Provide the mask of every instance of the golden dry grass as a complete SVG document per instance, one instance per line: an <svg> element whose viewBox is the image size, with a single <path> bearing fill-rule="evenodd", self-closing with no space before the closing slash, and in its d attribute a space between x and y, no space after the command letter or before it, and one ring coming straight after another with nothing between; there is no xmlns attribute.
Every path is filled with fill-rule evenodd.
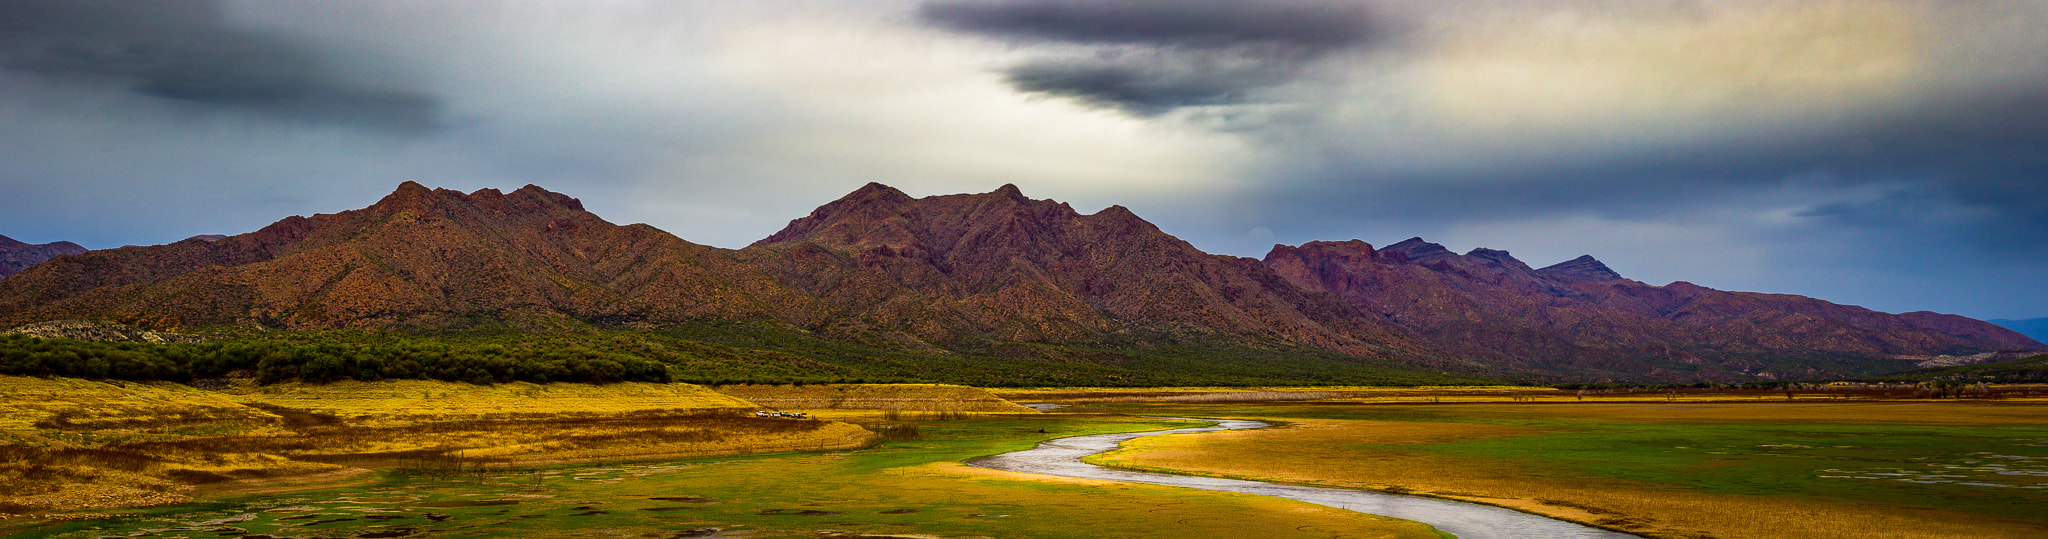
<svg viewBox="0 0 2048 539"><path fill-rule="evenodd" d="M851 423L752 418L754 404L689 384L506 384L490 386L424 381L348 382L320 385L237 386L214 392L171 383L133 383L0 376L0 502L0 513L66 508L128 507L183 502L196 485L203 491L235 490L308 477L344 477L360 467L436 467L571 462L856 448L872 444L877 435Z"/></svg>
<svg viewBox="0 0 2048 539"><path fill-rule="evenodd" d="M267 423L277 420L272 415L245 407L224 395L169 382L140 382L94 381L77 379L0 376L0 432L22 433L48 427L83 429L155 428L206 423Z"/></svg>
<svg viewBox="0 0 2048 539"><path fill-rule="evenodd" d="M2038 537L2045 530L2040 523L1929 508L1820 499L1694 493L1675 486L1591 476L1510 460L1404 452L1397 446L1540 433L1541 428L1463 423L1403 422L1348 420L1291 420L1285 428L1141 438L1125 444L1124 450L1096 457L1092 462L1141 469L1170 470L1275 481L1423 494L1492 504L1659 537L1774 538L1788 537L1841 538ZM1571 411L1628 419L1676 413L1699 419L1841 418L1842 410L1731 406L1684 409L1589 406ZM1950 422L1987 407L1958 410L1902 404L1882 413L1909 421Z"/></svg>
<svg viewBox="0 0 2048 539"><path fill-rule="evenodd" d="M351 423L400 424L418 421L527 416L601 415L650 410L753 409L752 403L691 384L663 384L631 382L598 385L566 383L544 385L520 382L483 386L471 384L416 380L388 380L375 382L345 381L319 385L293 383L235 389L230 397L242 403L261 403L336 416Z"/></svg>
<svg viewBox="0 0 2048 539"><path fill-rule="evenodd" d="M729 385L715 387L718 392L774 409L797 410L890 410L917 412L1038 413L1033 410L1003 399L981 388L941 384L810 384L806 385Z"/></svg>

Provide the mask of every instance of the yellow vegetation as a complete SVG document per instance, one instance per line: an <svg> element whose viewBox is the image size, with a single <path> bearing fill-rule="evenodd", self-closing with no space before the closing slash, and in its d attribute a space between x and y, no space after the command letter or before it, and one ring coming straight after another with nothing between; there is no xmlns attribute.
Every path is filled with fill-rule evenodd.
<svg viewBox="0 0 2048 539"><path fill-rule="evenodd" d="M561 383L543 385L519 382L483 386L471 384L416 380L388 380L373 382L344 381L318 385L292 383L235 389L230 397L244 403L262 403L336 416L353 424L397 424L423 420L613 414L650 410L752 409L754 404L694 385L627 382L600 385Z"/></svg>
<svg viewBox="0 0 2048 539"><path fill-rule="evenodd" d="M814 385L730 385L717 387L716 391L774 409L801 410L890 410L920 412L1036 413L1036 411L1003 399L981 388L940 384L846 384Z"/></svg>
<svg viewBox="0 0 2048 539"><path fill-rule="evenodd" d="M39 424L75 429L102 429L170 426L235 421L266 423L277 419L273 415L243 406L224 395L170 382L146 382L92 381L77 379L0 376L0 432L15 433L37 429Z"/></svg>
<svg viewBox="0 0 2048 539"><path fill-rule="evenodd" d="M0 513L66 508L123 507L184 502L196 485L201 491L240 490L306 477L347 478L364 468L424 468L565 462L855 448L872 444L876 435L856 425L837 422L752 417L754 404L689 384L503 384L491 386L424 381L343 382L321 385L236 386L217 391L164 382L142 383L0 376Z"/></svg>

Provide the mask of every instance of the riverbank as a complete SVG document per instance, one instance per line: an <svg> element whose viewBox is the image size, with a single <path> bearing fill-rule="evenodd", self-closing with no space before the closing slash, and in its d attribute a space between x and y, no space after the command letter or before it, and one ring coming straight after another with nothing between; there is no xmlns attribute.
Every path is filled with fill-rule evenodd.
<svg viewBox="0 0 2048 539"><path fill-rule="evenodd" d="M1027 449L1047 439L1100 433L1167 429L1183 423L1123 417L1019 414L921 422L919 439L888 442L859 450L508 469L442 474L385 474L365 485L273 495L223 498L195 504L134 510L135 516L119 519L49 523L40 527L0 529L0 533L69 539L145 532L157 537L217 537L222 533L283 536L416 536L479 535L507 537L558 536L573 532L669 537L687 533L760 539L840 537L983 537L1092 538L1107 537L1441 539L1437 532L1422 524L1270 497L996 471L961 465L968 458ZM244 519L207 526L194 525L224 519Z"/></svg>
<svg viewBox="0 0 2048 539"><path fill-rule="evenodd" d="M1140 439L1092 460L1113 466L1220 477L1464 499L1660 537L1776 538L1781 537L1847 538L2036 537L2048 535L2048 521L2040 513L2048 495L2048 406L1935 402L1850 402L1761 404L1652 403L1439 405L1115 405L1124 413L1272 419L1287 423L1281 428Z"/></svg>
<svg viewBox="0 0 2048 539"><path fill-rule="evenodd" d="M1117 450L1121 443L1152 437L1178 437L1189 440L1223 431L1268 428L1268 423L1246 420L1217 420L1210 426L1147 432L1105 434L1065 438L1045 442L1032 449L970 460L969 465L1000 470L1097 480L1163 485L1195 489L1276 497L1424 523L1464 539L1502 539L1524 537L1577 538L1625 538L1634 536L1490 506L1368 491L1325 488L1237 479L1175 475L1102 467L1083 462L1082 458ZM1201 421L1189 418L1160 418Z"/></svg>

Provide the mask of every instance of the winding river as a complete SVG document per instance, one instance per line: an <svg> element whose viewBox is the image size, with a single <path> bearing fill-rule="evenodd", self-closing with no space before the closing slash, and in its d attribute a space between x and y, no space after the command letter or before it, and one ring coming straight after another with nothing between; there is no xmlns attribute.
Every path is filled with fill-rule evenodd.
<svg viewBox="0 0 2048 539"><path fill-rule="evenodd" d="M1269 427L1259 421L1192 419L1217 422L1215 426L1158 431L1080 436L1047 441L1032 449L971 460L968 465L1001 470L1274 496L1377 515L1422 522L1465 539L1508 538L1630 538L1634 536L1496 507L1437 499L1364 491L1277 484L1242 480L1147 473L1106 468L1081 462L1079 458L1116 449L1123 441L1148 436Z"/></svg>

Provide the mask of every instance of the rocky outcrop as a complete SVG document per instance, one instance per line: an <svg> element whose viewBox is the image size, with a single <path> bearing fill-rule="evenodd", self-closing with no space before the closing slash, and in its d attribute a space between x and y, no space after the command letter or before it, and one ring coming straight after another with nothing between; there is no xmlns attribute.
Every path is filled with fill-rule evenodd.
<svg viewBox="0 0 2048 539"><path fill-rule="evenodd" d="M132 342L156 343L201 342L208 339L203 336L145 330L121 324L89 321L52 321L29 324L11 329L4 332L43 338L58 338L89 341Z"/></svg>

